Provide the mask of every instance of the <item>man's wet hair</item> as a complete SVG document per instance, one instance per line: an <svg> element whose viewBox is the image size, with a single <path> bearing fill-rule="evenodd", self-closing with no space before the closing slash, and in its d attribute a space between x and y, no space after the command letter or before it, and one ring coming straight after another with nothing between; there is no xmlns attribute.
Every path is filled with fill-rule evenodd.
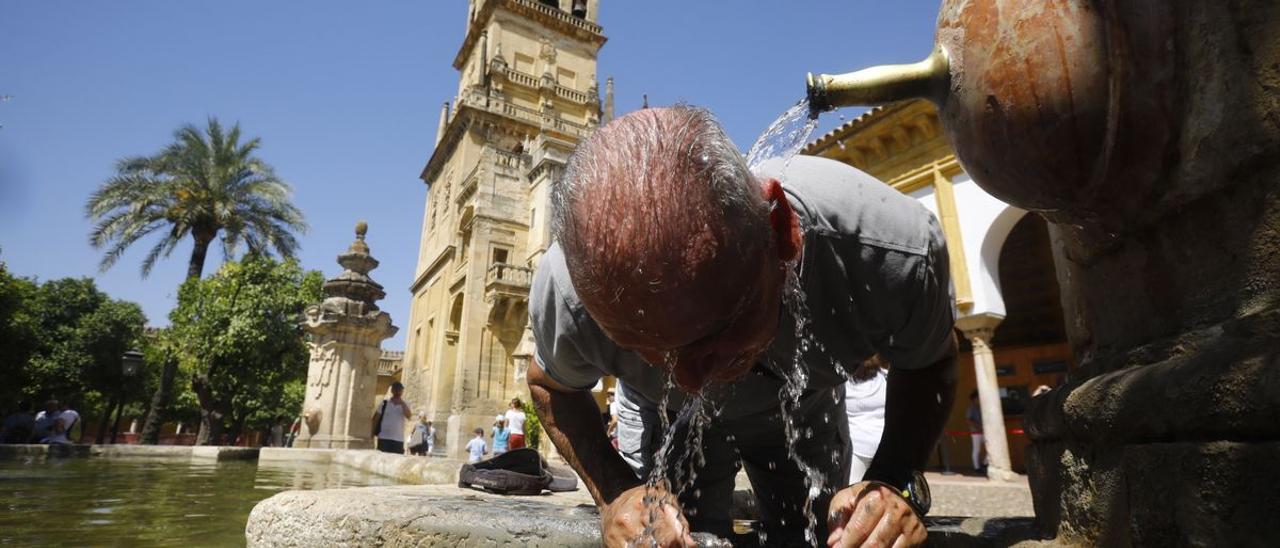
<svg viewBox="0 0 1280 548"><path fill-rule="evenodd" d="M552 236L561 244L577 290L588 293L603 293L623 281L641 282L640 286L658 290L661 284L690 276L697 266L724 252L746 256L769 239L768 205L743 156L708 110L679 104L673 107L633 112L602 127L571 154L563 175L550 190ZM650 261L647 265L634 263L636 257Z"/></svg>

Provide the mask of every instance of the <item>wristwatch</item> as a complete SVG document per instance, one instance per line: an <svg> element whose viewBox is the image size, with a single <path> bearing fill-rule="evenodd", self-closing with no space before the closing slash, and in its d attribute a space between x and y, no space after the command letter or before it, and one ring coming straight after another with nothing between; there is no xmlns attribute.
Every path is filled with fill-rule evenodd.
<svg viewBox="0 0 1280 548"><path fill-rule="evenodd" d="M863 479L868 482L881 485L891 489L906 500L918 517L926 516L930 509L932 501L930 489L923 473L917 470L895 478L886 477L880 474L873 474L869 471Z"/></svg>

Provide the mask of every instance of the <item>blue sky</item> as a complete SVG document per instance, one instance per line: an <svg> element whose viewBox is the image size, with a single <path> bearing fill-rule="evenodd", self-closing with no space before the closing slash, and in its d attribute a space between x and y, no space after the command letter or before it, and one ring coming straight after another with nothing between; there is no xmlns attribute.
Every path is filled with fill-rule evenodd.
<svg viewBox="0 0 1280 548"><path fill-rule="evenodd" d="M83 205L90 193L112 173L116 158L159 151L178 126L215 116L264 141L260 153L295 189L295 200L312 227L301 239L301 264L331 276L339 270L334 257L352 241L352 225L361 218L370 221L368 241L382 266L372 274L389 292L383 304L398 326L406 326L426 188L417 177L431 152L440 105L456 91L457 74L450 65L464 33L466 2L459 0L358 2L217 2L8 0L0 9L0 94L13 97L0 105L0 255L14 273L43 279L89 276L114 297L141 303L152 325L165 325L191 249L183 245L142 280L137 268L149 244L145 241L105 274L97 270L100 254L88 245ZM743 150L779 114L803 95L804 72L842 72L880 63L916 61L929 53L938 6L936 0L754 1L666 1L602 0L601 22L609 39L600 54L599 77L615 76L618 113L638 108L645 93L653 106L681 101L711 108ZM211 250L206 275L221 265L222 255ZM405 329L383 346L402 348ZM830 129L841 120L830 113L819 131Z"/></svg>

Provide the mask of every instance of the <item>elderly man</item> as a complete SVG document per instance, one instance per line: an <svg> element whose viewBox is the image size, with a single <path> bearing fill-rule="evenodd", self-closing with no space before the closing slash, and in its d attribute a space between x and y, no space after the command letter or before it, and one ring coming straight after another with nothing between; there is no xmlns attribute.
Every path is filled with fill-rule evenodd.
<svg viewBox="0 0 1280 548"><path fill-rule="evenodd" d="M921 205L857 170L832 161L801 156L751 173L734 145L706 110L682 106L638 111L607 124L576 150L552 196L553 243L538 267L530 292L531 322L538 346L527 378L546 434L584 481L601 510L604 543L615 547L648 533L662 546L689 545L689 529L728 536L735 474L745 467L763 515L762 529L770 545L815 544L856 546L865 541L886 545L922 543L926 534L919 517L928 507L927 489L919 472L939 434L953 398L955 341L947 253L936 221ZM889 364L885 436L862 482L846 487L849 452L842 375L875 354ZM715 415L701 437L702 467L675 500L644 485L661 442L661 401L673 414L692 393L704 394ZM604 374L619 377L619 453L611 450L589 390ZM788 378L806 382L797 398L780 394ZM807 538L806 502L811 499L818 537ZM793 317L802 306L787 306L787 300L804 300L807 318ZM646 494L669 502L651 513ZM811 494L805 478L825 480ZM794 427L791 443L784 422ZM681 390L668 391L670 378Z"/></svg>

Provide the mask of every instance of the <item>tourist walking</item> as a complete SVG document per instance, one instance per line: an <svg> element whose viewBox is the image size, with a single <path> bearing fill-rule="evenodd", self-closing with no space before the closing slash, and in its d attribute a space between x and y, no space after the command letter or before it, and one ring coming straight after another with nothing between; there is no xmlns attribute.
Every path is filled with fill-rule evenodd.
<svg viewBox="0 0 1280 548"><path fill-rule="evenodd" d="M987 460L981 410L978 392L975 388L970 395L970 404L967 409L966 416L972 445L971 452L972 465L975 472L984 473L987 465Z"/></svg>
<svg viewBox="0 0 1280 548"><path fill-rule="evenodd" d="M510 431L509 449L518 449L526 446L524 426L527 418L523 408L523 403L518 397L512 399L509 404L509 408L505 413L504 417L507 427Z"/></svg>
<svg viewBox="0 0 1280 548"><path fill-rule="evenodd" d="M409 452L413 455L425 456L427 452L427 445L428 426L425 413L421 413L418 418L419 419L415 425L409 441Z"/></svg>
<svg viewBox="0 0 1280 548"><path fill-rule="evenodd" d="M509 446L510 430L506 427L506 423L505 419L499 419L494 427L493 434L493 455L496 456L504 453L509 450Z"/></svg>
<svg viewBox="0 0 1280 548"><path fill-rule="evenodd" d="M402 398L404 388L403 384L397 381L390 386L391 396L383 400L373 418L373 435L377 437L377 451L404 455L405 421L412 417L410 407Z"/></svg>
<svg viewBox="0 0 1280 548"><path fill-rule="evenodd" d="M290 427L285 446L288 447L293 447L295 441L299 435L303 421L303 417L300 415L293 421Z"/></svg>
<svg viewBox="0 0 1280 548"><path fill-rule="evenodd" d="M468 462L473 463L477 462L483 458L488 452L484 438L484 432L482 428L476 428L474 431L475 437L467 443L466 448L468 455Z"/></svg>
<svg viewBox="0 0 1280 548"><path fill-rule="evenodd" d="M425 450L427 455L434 453L434 445L436 437L436 430L433 425L433 421L426 421L426 427L427 427L425 440L426 446Z"/></svg>

